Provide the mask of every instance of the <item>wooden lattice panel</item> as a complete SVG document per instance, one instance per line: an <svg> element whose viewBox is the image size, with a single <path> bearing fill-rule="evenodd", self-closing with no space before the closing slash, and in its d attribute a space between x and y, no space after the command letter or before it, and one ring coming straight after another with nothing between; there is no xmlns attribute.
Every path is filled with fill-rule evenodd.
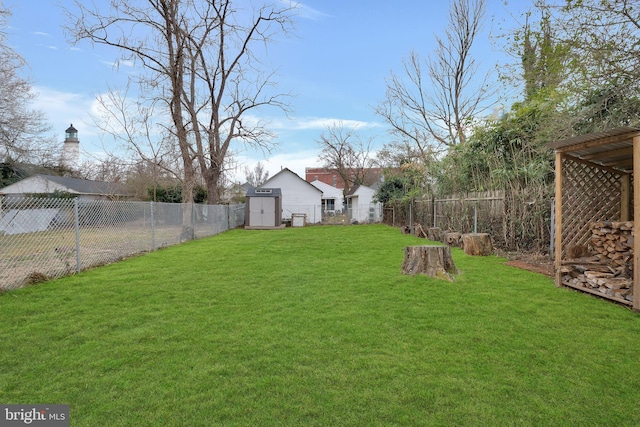
<svg viewBox="0 0 640 427"><path fill-rule="evenodd" d="M591 234L589 224L600 221L619 221L621 214L620 206L621 196L620 174L613 173L606 170L590 166L586 164L564 159L563 164L562 224L562 237L563 259L567 258L565 253L566 249L572 246L583 245L588 245Z"/></svg>

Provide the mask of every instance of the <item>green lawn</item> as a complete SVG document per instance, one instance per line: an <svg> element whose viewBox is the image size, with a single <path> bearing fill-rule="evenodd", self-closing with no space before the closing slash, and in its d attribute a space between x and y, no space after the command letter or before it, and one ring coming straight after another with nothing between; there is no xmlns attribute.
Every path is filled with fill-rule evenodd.
<svg viewBox="0 0 640 427"><path fill-rule="evenodd" d="M537 425L541 426L640 425L640 317L624 307L577 292L555 288L550 278L507 266L498 257L470 257L454 249L454 261L461 272L454 283L400 273L404 247L426 242L383 225L291 228L279 231L232 231L65 278L0 295L0 403L70 403L72 426L182 426L479 425Z"/></svg>

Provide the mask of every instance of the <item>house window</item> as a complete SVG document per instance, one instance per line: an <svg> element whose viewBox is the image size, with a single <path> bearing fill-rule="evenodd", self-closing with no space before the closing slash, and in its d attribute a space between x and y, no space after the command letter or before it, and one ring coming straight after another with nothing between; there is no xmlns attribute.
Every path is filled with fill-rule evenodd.
<svg viewBox="0 0 640 427"><path fill-rule="evenodd" d="M334 211L335 209L335 199L323 199L322 201L322 205L323 211Z"/></svg>

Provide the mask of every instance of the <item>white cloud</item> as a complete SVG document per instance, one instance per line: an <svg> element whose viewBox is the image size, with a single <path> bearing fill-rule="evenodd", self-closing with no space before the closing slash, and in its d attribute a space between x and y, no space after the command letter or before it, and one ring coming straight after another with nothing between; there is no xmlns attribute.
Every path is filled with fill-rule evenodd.
<svg viewBox="0 0 640 427"><path fill-rule="evenodd" d="M69 123L75 122L79 125L91 122L88 112L94 99L92 95L59 91L52 88L35 86L33 89L38 95L34 102L34 107L44 112L47 116L47 118L56 131L63 131ZM65 126L65 128L59 128L59 126Z"/></svg>
<svg viewBox="0 0 640 427"><path fill-rule="evenodd" d="M79 131L80 146L83 157L87 153L101 150L102 145L101 136L90 115L95 98L92 94L75 93L60 91L46 87L35 86L33 89L39 96L33 101L33 107L44 112L48 122L52 127L50 135L62 144L65 129L71 124Z"/></svg>
<svg viewBox="0 0 640 427"><path fill-rule="evenodd" d="M271 122L274 129L288 130L324 130L331 126L342 126L346 128L361 129L384 127L381 123L346 119L332 118L310 117L301 117L303 118L283 119L272 120Z"/></svg>
<svg viewBox="0 0 640 427"><path fill-rule="evenodd" d="M323 12L317 10L300 2L293 1L289 0L279 0L288 7L296 8L299 17L317 21L330 16Z"/></svg>
<svg viewBox="0 0 640 427"><path fill-rule="evenodd" d="M118 69L121 67L128 67L132 68L135 66L133 61L127 60L118 60L114 61L100 60L100 62L114 69Z"/></svg>
<svg viewBox="0 0 640 427"><path fill-rule="evenodd" d="M318 131L318 134L331 126L341 126L345 128L358 130L377 129L384 128L383 124L371 121L372 122L339 118L307 117L292 118L263 116L244 114L243 119L244 125L257 126L264 126L267 130L275 132L285 132L290 131L294 132L307 131Z"/></svg>
<svg viewBox="0 0 640 427"><path fill-rule="evenodd" d="M279 153L266 158L253 158L245 156L240 156L235 159L238 164L235 170L231 172L232 181L242 183L246 181L244 169L246 167L253 170L259 161L269 173L269 177L272 177L286 167L297 174L303 179L305 178L305 168L310 167L320 167L320 162L318 158L319 151L315 150L302 150L297 152Z"/></svg>

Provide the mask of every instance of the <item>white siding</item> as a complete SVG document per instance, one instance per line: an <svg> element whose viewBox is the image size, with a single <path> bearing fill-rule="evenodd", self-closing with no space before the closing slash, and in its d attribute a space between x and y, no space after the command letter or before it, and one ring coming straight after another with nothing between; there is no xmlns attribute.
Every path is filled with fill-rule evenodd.
<svg viewBox="0 0 640 427"><path fill-rule="evenodd" d="M335 211L341 213L344 211L343 194L343 190L332 186L318 180L314 180L311 184L317 188L322 191L322 199L335 199Z"/></svg>
<svg viewBox="0 0 640 427"><path fill-rule="evenodd" d="M51 181L49 181L40 176L34 176L20 181L0 189L0 193L8 195L23 195L26 193L51 193L57 190L76 193L75 192L66 187Z"/></svg>
<svg viewBox="0 0 640 427"><path fill-rule="evenodd" d="M361 222L378 222L382 220L382 204L378 202L374 202L373 198L375 194L375 190L361 185L357 189L349 198L349 212L348 212L350 220Z"/></svg>
<svg viewBox="0 0 640 427"><path fill-rule="evenodd" d="M262 188L280 188L282 193L282 219L291 219L294 213L306 214L306 219L307 223L316 223L321 222L321 198L322 192L301 178L296 174L285 168L259 187Z"/></svg>

